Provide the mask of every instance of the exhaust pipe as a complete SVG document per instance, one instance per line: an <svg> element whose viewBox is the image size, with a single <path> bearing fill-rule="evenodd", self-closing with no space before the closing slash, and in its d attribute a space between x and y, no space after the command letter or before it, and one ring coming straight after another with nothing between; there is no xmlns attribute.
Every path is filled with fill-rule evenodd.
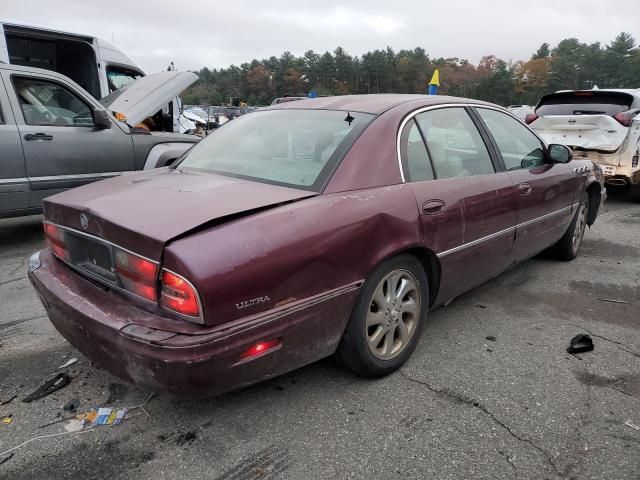
<svg viewBox="0 0 640 480"><path fill-rule="evenodd" d="M617 186L624 186L628 183L625 179L619 178L610 178L606 180L606 184L608 185Z"/></svg>

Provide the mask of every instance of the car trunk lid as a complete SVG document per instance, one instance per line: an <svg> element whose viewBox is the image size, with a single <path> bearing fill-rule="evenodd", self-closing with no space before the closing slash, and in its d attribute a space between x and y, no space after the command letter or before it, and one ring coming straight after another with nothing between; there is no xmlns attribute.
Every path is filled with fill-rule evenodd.
<svg viewBox="0 0 640 480"><path fill-rule="evenodd" d="M634 101L634 96L626 92L606 90L585 90L576 91L557 92L543 96L537 106L535 112L538 118L529 125L548 143L560 143L575 148L608 152L616 151L626 138L629 128L618 121L615 116L631 109Z"/></svg>
<svg viewBox="0 0 640 480"><path fill-rule="evenodd" d="M78 188L44 199L44 215L47 220L112 243L155 261L160 261L165 244L200 227L226 221L277 205L318 195L314 192L272 185L192 170L166 168L125 175Z"/></svg>
<svg viewBox="0 0 640 480"><path fill-rule="evenodd" d="M607 115L552 115L540 117L530 125L548 144L559 143L575 148L612 152L618 149L625 139L629 128L622 125L612 117Z"/></svg>

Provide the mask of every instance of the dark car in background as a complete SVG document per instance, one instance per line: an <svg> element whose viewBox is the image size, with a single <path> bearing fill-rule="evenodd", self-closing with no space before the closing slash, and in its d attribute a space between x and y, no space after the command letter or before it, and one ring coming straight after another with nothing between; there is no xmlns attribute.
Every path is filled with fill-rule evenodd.
<svg viewBox="0 0 640 480"><path fill-rule="evenodd" d="M353 371L374 378L397 370L413 351L430 310L548 248L563 261L576 257L587 225L593 224L605 195L602 176L590 160L571 160L571 152L563 145L548 145L506 110L483 102L442 96L398 95L367 95L334 97L287 103L240 117L206 138L172 167L122 176L46 199L43 222L49 247L31 256L28 273L55 327L68 341L97 364L128 381L154 389L169 390L179 395L220 393L272 377L334 354Z"/></svg>

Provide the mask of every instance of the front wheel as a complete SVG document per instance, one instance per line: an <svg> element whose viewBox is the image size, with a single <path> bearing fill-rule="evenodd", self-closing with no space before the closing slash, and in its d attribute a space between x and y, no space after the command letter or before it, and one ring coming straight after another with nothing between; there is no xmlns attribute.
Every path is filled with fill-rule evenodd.
<svg viewBox="0 0 640 480"><path fill-rule="evenodd" d="M586 229L587 223L589 203L589 196L585 191L577 208L576 213L563 237L554 245L553 250L558 259L567 261L572 260L577 257L584 235Z"/></svg>
<svg viewBox="0 0 640 480"><path fill-rule="evenodd" d="M336 354L337 358L349 369L363 376L370 377L379 377L392 373L405 363L417 345L421 325L426 318L428 305L428 280L422 265L413 255L403 254L385 261L367 278L360 292L350 319Z"/></svg>
<svg viewBox="0 0 640 480"><path fill-rule="evenodd" d="M630 185L630 199L631 201L636 203L640 203L640 185L638 184L634 184Z"/></svg>

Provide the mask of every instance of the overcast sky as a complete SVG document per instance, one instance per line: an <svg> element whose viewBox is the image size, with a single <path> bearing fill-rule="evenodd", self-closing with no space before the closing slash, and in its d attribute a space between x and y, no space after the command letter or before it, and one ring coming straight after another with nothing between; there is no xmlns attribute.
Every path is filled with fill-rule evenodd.
<svg viewBox="0 0 640 480"><path fill-rule="evenodd" d="M0 19L89 34L112 41L148 72L163 70L172 60L178 69L198 70L202 67L221 67L280 54L287 50L299 56L310 49L320 53L341 46L354 55L389 45L396 50L422 46L431 57L461 57L476 63L483 55L494 54L503 59L527 59L544 40L553 45L563 38L576 37L582 41L608 43L618 32L627 31L640 38L640 10L637 0L445 0L438 2L427 0L356 0L346 1L324 0L313 2L283 0L255 1L155 0L0 0Z"/></svg>

